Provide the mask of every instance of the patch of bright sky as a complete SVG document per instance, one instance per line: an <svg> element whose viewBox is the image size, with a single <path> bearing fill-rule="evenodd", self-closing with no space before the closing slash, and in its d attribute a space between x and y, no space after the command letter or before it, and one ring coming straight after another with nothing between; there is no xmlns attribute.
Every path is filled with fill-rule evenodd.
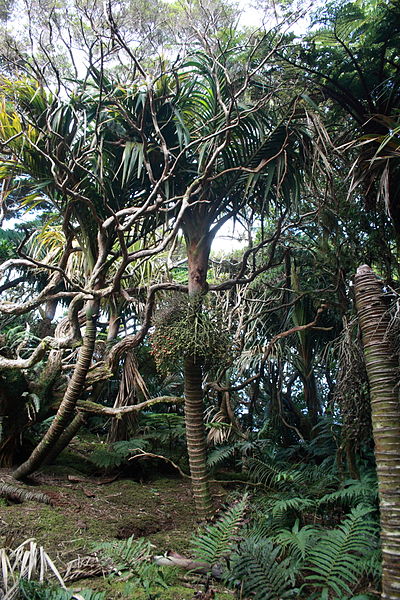
<svg viewBox="0 0 400 600"><path fill-rule="evenodd" d="M260 1L256 4L247 0L237 0L238 4L243 11L239 19L239 27L270 29L283 21L277 12L265 10L271 7L271 1ZM247 244L246 231L243 226L236 222L234 226L232 221L231 221L224 224L217 234L212 244L212 251L218 253L228 253L238 249L242 248ZM321 5L322 0L313 1L311 0L308 4L302 3L303 9L297 12L298 15L305 14L302 17L292 21L288 29L297 35L303 34L309 25L311 13Z"/></svg>

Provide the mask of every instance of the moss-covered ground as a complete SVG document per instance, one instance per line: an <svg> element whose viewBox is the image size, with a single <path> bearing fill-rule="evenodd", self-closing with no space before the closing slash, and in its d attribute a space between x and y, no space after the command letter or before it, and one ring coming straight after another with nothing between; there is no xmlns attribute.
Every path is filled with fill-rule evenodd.
<svg viewBox="0 0 400 600"><path fill-rule="evenodd" d="M34 538L46 551L54 561L60 572L64 572L69 561L92 554L97 544L106 541L146 538L154 545L154 554L160 555L172 550L186 556L190 556L191 538L198 527L189 482L181 478L161 477L154 473L143 483L122 477L114 480L110 477L91 474L84 460L69 452L65 454L59 464L44 468L33 477L29 490L46 493L52 500L51 506L39 502L27 501L18 504L0 501L0 546L13 548L28 538ZM167 588L154 585L152 589L145 591L142 586L123 581L117 576L97 577L75 581L71 585L74 590L85 588L106 592L106 600L148 600L157 598L165 600L191 600L202 587L202 582L187 581L186 574L166 576ZM215 585L217 600L233 599L233 593L220 589ZM15 484L7 470L1 470L0 481ZM219 488L219 495L224 493Z"/></svg>

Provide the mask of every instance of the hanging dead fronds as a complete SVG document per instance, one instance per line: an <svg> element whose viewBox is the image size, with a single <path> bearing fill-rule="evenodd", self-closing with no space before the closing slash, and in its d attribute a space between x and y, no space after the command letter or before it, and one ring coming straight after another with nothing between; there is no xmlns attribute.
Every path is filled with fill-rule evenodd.
<svg viewBox="0 0 400 600"><path fill-rule="evenodd" d="M113 408L119 408L136 404L142 400L147 401L149 397L148 389L140 373L137 361L134 352L130 351L126 355L118 393ZM112 420L108 440L109 443L129 439L131 433L135 431L137 424L138 416L138 412L131 412Z"/></svg>
<svg viewBox="0 0 400 600"><path fill-rule="evenodd" d="M363 441L370 439L372 433L371 424L371 413L368 382L360 334L357 320L348 321L344 318L343 325L343 330L336 346L339 367L335 389L333 398L340 408L343 420L343 437L346 444L352 443L358 449Z"/></svg>

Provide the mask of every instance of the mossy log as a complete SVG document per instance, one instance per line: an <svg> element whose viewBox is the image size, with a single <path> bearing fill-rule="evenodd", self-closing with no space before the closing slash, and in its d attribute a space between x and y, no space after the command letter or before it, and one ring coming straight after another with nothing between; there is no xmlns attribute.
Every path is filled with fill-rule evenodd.
<svg viewBox="0 0 400 600"><path fill-rule="evenodd" d="M34 501L43 503L51 505L53 504L52 499L44 493L37 492L33 492L24 488L20 488L16 486L4 483L0 483L0 495L10 500L21 503L25 501Z"/></svg>

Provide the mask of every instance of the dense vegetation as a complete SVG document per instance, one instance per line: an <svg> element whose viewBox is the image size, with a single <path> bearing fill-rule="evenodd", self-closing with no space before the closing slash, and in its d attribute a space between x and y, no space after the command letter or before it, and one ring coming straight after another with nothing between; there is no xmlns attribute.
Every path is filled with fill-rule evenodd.
<svg viewBox="0 0 400 600"><path fill-rule="evenodd" d="M0 466L8 478L0 492L11 500L46 501L29 491L30 476L74 457L96 476L149 478L161 473L191 479L193 512L206 523L186 547L191 559L179 557L206 576L201 598L211 598L214 577L239 598L341 600L400 598L400 528L399 279L400 215L399 202L400 8L396 0L345 0L314 9L289 2L272 3L256 28L237 25L238 7L224 2L145 3L53 2L5 2L0 15L0 178L1 182L0 231ZM105 540L96 550L97 572L127 574L127 585L114 598L129 598L138 587L147 599L158 597L174 582L171 568L152 563L151 542L137 535L118 542ZM4 598L72 598L49 556L30 541L1 551ZM228 225L240 244L213 249ZM216 515L215 482L224 486L225 509ZM104 600L106 591L77 592L73 598ZM298 18L308 17L309 28L298 35Z"/></svg>

